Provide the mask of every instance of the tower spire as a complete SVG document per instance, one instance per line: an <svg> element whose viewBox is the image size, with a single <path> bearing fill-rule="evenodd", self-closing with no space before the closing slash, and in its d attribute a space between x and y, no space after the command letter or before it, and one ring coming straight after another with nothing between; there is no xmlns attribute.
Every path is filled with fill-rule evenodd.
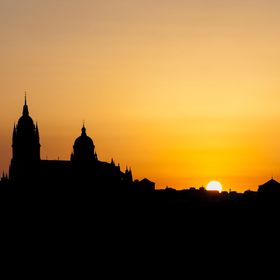
<svg viewBox="0 0 280 280"><path fill-rule="evenodd" d="M82 135L86 135L86 129L84 124L84 120L83 120L82 133Z"/></svg>
<svg viewBox="0 0 280 280"><path fill-rule="evenodd" d="M28 116L29 114L27 102L26 91L25 92L24 102L23 111L23 116Z"/></svg>

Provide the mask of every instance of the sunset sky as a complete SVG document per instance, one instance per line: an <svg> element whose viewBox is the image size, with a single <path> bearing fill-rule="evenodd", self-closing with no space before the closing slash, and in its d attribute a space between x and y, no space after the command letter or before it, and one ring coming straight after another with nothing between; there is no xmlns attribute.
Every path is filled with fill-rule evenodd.
<svg viewBox="0 0 280 280"><path fill-rule="evenodd" d="M280 1L272 0L118 0L0 0L0 165L0 171L8 171L11 154L11 140L13 125L21 115L25 90L32 119L38 122L41 140L41 159L69 159L74 139L80 135L84 119L88 135L92 137L100 160L109 161L113 158L124 171L127 166L132 168L134 179L148 178L156 183L156 188L173 187L177 189L205 186L210 180L217 180L222 183L224 190L244 191L248 189L256 190L259 185L273 177L280 181Z"/></svg>

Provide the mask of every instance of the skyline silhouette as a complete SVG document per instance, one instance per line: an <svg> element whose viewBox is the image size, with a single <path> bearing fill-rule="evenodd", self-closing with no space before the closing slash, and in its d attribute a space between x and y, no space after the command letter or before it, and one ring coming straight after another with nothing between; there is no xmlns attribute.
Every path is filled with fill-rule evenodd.
<svg viewBox="0 0 280 280"><path fill-rule="evenodd" d="M9 172L3 170L2 175L2 181L6 182L12 177L13 171L13 161L20 159L24 160L25 158L43 162L56 162L57 166L59 166L59 161L61 166L68 161L67 160L58 158L50 160L48 158L44 159L41 159L40 150L41 146L39 133L38 122L35 124L30 116L27 101L27 96L25 91L22 115L19 119L17 124L15 123L13 128L12 145L12 159L9 168ZM81 136L76 139L73 147L73 151L70 155L70 161L81 161L80 159L86 158L86 161L99 161L95 150L95 146L91 138L87 136L84 120L83 122L81 132L82 130ZM208 186L199 185L200 186L192 186L181 188L183 190L196 188L198 189L202 188L207 190L209 185L212 191L216 190L220 192L236 192L235 188L227 188L221 185L219 181L211 180L213 181L209 181ZM248 188L240 192L243 193L250 191L258 191L262 184L261 184L252 189ZM127 164L126 166L125 174L130 174L132 181L132 175L131 166L128 170ZM177 189L176 186L165 186L158 189ZM116 166L114 159L111 157L111 165ZM88 143L89 147L84 147L79 143ZM267 182L276 182L274 176L271 176L271 180ZM29 135L25 135L24 129L30 130ZM56 167L56 173L60 172L58 167ZM148 178L142 178L143 182ZM153 187L154 189L157 182L155 182ZM120 170L119 162L117 168ZM45 164L46 169L49 164ZM65 172L62 167L61 172ZM218 185L217 190L215 185ZM82 148L76 148L80 146ZM39 176L43 176L43 172L42 174Z"/></svg>
<svg viewBox="0 0 280 280"><path fill-rule="evenodd" d="M226 191L230 189L242 192L248 189L256 190L259 185L271 178L280 179L280 147L277 140L280 139L279 85L278 78L280 61L278 32L280 25L278 14L279 2L270 0L250 1L186 1L176 0L128 1L121 3L111 0L105 2L97 1L62 0L58 3L29 0L23 2L18 0L0 2L1 34L4 41L1 45L0 94L1 105L0 116L0 171L8 172L11 155L11 130L22 104L23 91L27 91L35 122L39 122L42 133L41 158L68 160L74 137L79 134L82 121L86 120L87 132L94 137L100 159L111 162L111 157L118 160L122 168L132 166L137 178L149 177L160 189L169 186L178 189L206 185L213 180L220 181Z"/></svg>
<svg viewBox="0 0 280 280"><path fill-rule="evenodd" d="M169 187L162 189L156 189L154 182L146 178L141 180L133 178L131 169L121 170L119 165L116 165L113 159L109 162L99 161L93 140L87 134L83 123L81 130L81 135L75 139L72 152L67 160L46 160L40 158L40 136L38 123L34 124L33 120L29 113L28 105L25 97L22 114L14 126L12 138L12 147L13 151L10 165L9 176L3 174L0 183L0 205L2 215L8 208L8 213L1 216L5 219L21 223L26 220L30 228L40 225L44 227L57 228L63 232L73 225L84 228L89 222L93 222L94 226L89 232L95 231L102 227L102 236L108 231L116 233L119 228L122 238L127 229L135 231L139 235L139 230L156 234L170 232L176 236L179 232L187 236L194 236L189 231L195 229L195 234L211 229L207 236L216 238L218 233L225 230L231 233L241 230L252 233L265 225L267 230L272 226L279 213L280 207L280 183L272 179L259 186L257 191L248 190L244 192L207 190L203 187L197 188L193 187L180 190Z"/></svg>
<svg viewBox="0 0 280 280"><path fill-rule="evenodd" d="M93 140L87 135L84 121L81 130L81 135L75 139L72 151L68 161L59 159L55 160L41 159L40 150L41 146L40 141L40 136L38 123L35 124L29 112L26 93L25 94L22 115L14 125L12 137L12 157L10 162L9 173L3 172L0 179L1 187L5 189L14 188L20 190L20 185L25 186L23 189L30 187L34 191L33 186L38 190L58 186L77 187L80 185L96 191L109 190L117 193L121 193L126 190L130 191L141 190L149 193L156 190L156 183L145 178L140 181L137 179L133 179L132 170L127 168L122 172L119 164L117 165L112 157L111 162L99 161ZM262 199L266 197L278 199L280 195L280 184L272 177L270 180L258 186L257 192L248 189L241 193L243 197L261 195ZM235 190L226 191L222 189L222 185L217 181L210 181L207 187L192 187L183 189L182 191L194 191L199 193L199 196L206 191L214 193L222 193L224 197L227 196L230 200L238 194ZM163 190L169 193L176 192L176 188L166 186Z"/></svg>
<svg viewBox="0 0 280 280"><path fill-rule="evenodd" d="M48 163L57 161L56 173L60 172L65 173L64 167L59 172L59 163L62 167L68 160L62 160L58 158L54 160L45 159L41 159L40 150L41 147L40 140L38 122L35 124L30 116L27 101L27 96L25 91L22 115L19 119L17 124L15 123L13 128L12 145L12 159L9 168L9 172L4 170L2 173L2 181L6 182L13 177L13 162L16 160L23 160L25 159L46 162L44 168L48 169ZM70 161L74 161L81 162L81 159L85 158L85 161L99 161L95 150L95 146L91 138L87 136L84 120L83 122L81 136L76 139L73 146L73 150L69 157ZM209 190L222 192L236 192L235 188L229 188L227 189L217 181L213 180L208 183L207 187L202 185L198 186L193 186L181 188L183 190L192 188L198 189L202 188L207 190L208 186L211 186ZM128 170L127 164L126 166L125 174L129 174L132 181L132 175L131 166ZM176 187L165 185L167 186L158 189L176 189ZM277 182L272 175L271 178L268 182ZM112 157L111 161L111 165L116 166L114 159ZM260 183L253 191L257 191L261 185ZM241 194L253 189L247 188ZM218 184L218 188L216 190L214 185ZM148 178L142 178L144 182ZM153 187L154 189L157 182L155 182ZM119 162L117 168L120 170ZM30 131L27 134L24 130ZM52 172L52 167L48 172ZM86 147L82 146L86 143ZM39 176L44 176L43 173Z"/></svg>
<svg viewBox="0 0 280 280"><path fill-rule="evenodd" d="M207 279L221 275L226 279L232 276L253 278L253 273L265 268L267 277L274 272L275 250L279 241L280 185L280 89L279 76L280 70L279 1L271 0L195 0L108 0L104 1L90 0L0 0L0 208L2 267L9 268L9 276L18 271L22 279L23 275L66 276L73 278L151 278L199 278L204 272Z"/></svg>

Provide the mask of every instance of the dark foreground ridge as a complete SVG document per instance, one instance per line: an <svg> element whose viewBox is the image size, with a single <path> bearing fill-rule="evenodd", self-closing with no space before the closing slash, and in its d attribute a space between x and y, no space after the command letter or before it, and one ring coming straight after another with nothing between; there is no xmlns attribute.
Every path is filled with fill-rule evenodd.
<svg viewBox="0 0 280 280"><path fill-rule="evenodd" d="M37 261L42 265L40 258L50 255L53 261L59 263L60 270L62 260L76 267L78 263L94 273L101 272L109 277L112 275L108 267L114 267L114 275L126 273L134 278L144 273L143 277L148 273L165 274L170 268L174 280L174 274L180 270L173 271L177 264L181 263L181 274L187 268L189 274L193 267L191 263L198 265L203 260L215 263L215 259L220 262L232 260L240 262L244 258L245 263L253 257L264 257L263 250L271 250L279 241L279 197L262 196L260 192L253 192L242 194L209 192L202 189L191 189L179 191L171 189L147 191L138 190L111 191L113 186L108 186L108 191L96 189L81 185L73 187L58 185L50 186L51 191L40 189L39 185L34 187L24 186L20 189L2 189L0 195L0 212L3 240L10 245L9 249L32 252L34 256L41 256Z"/></svg>
<svg viewBox="0 0 280 280"><path fill-rule="evenodd" d="M280 202L280 184L271 180L259 188L257 192L247 191L243 193L207 191L203 188L197 189L193 188L182 190L177 190L170 188L159 190L139 187L136 183L123 188L119 186L91 186L87 184L71 185L53 184L49 186L43 185L7 185L0 190L1 217L21 219L35 223L51 221L55 222L78 223L83 222L93 224L103 222L108 225L119 223L122 227L129 226L141 226L143 230L158 230L163 229L167 232L172 229L185 230L206 229L221 229L226 230L226 228L247 230L261 229L266 224L271 226L276 225L275 220L279 220Z"/></svg>

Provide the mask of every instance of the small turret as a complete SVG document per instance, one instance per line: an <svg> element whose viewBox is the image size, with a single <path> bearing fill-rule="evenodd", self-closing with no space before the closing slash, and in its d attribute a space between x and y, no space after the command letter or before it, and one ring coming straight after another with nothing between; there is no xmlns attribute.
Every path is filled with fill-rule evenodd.
<svg viewBox="0 0 280 280"><path fill-rule="evenodd" d="M37 122L36 121L35 132L35 138L37 142L38 140L38 144L40 139L39 134L39 130Z"/></svg>
<svg viewBox="0 0 280 280"><path fill-rule="evenodd" d="M132 182L133 180L131 168L128 169L127 166L124 174L124 176L126 181L128 182Z"/></svg>
<svg viewBox="0 0 280 280"><path fill-rule="evenodd" d="M12 139L12 143L14 143L16 139L16 127L14 122L13 134Z"/></svg>

